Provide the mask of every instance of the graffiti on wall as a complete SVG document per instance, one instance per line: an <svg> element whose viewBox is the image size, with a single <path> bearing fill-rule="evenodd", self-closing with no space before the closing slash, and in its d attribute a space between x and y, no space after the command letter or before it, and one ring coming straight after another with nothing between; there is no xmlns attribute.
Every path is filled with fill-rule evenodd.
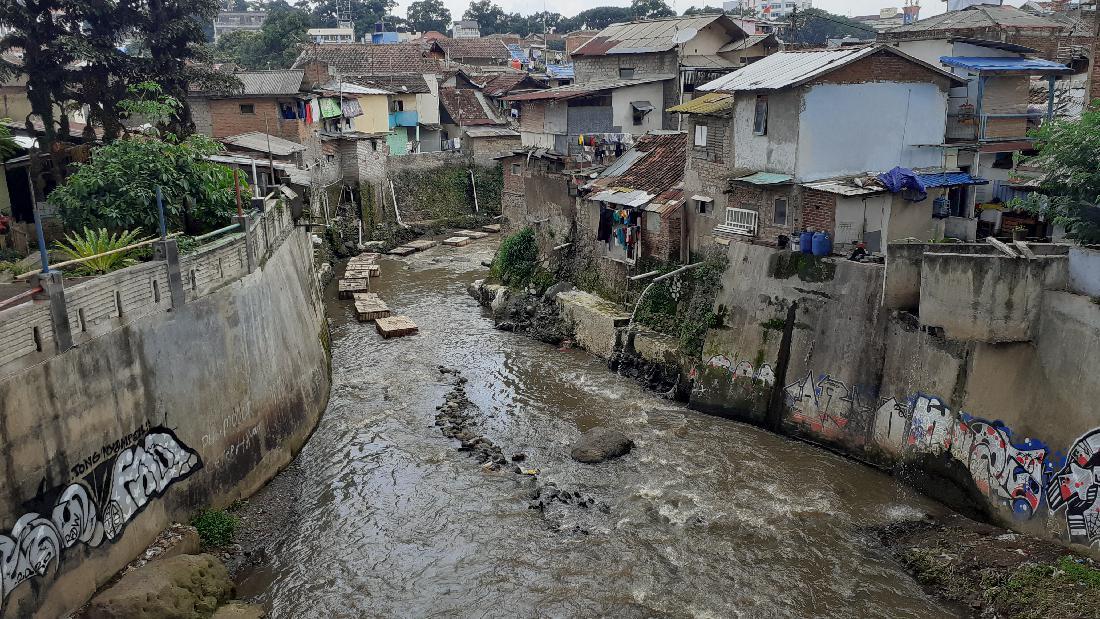
<svg viewBox="0 0 1100 619"><path fill-rule="evenodd" d="M1087 545L1100 544L1100 427L1079 438L1069 450L1062 468L1051 475L1046 490L1047 504L1052 513L1064 509L1069 534L1071 541Z"/></svg>
<svg viewBox="0 0 1100 619"><path fill-rule="evenodd" d="M951 455L967 466L978 489L991 498L997 498L1019 518L1026 519L1031 518L1041 505L1045 460L1049 450L1040 441L1028 438L1018 444L1014 442L1012 431L1000 422L983 420L961 413L954 435Z"/></svg>
<svg viewBox="0 0 1100 619"><path fill-rule="evenodd" d="M746 378L761 382L766 385L773 385L776 379L772 367L766 363L762 363L755 370L751 363L743 360L739 362L734 361L724 355L714 355L707 362L707 367L724 369L729 372L731 378Z"/></svg>
<svg viewBox="0 0 1100 619"><path fill-rule="evenodd" d="M181 442L169 428L148 428L143 436L135 432L125 438L129 443L114 442L86 461L95 466L74 467L73 472L81 471L84 475L66 484L43 493L32 502L35 506L16 521L7 535L0 534L0 611L12 589L28 579L45 576L59 564L63 552L79 543L92 547L117 539L131 520L154 499L162 495L170 485L186 478L203 467L199 455Z"/></svg>
<svg viewBox="0 0 1100 619"><path fill-rule="evenodd" d="M827 375L820 375L816 381L809 372L801 381L788 385L785 389L785 394L792 412L792 420L827 438L838 438L844 434L849 423L849 419L854 403L852 394L845 384Z"/></svg>

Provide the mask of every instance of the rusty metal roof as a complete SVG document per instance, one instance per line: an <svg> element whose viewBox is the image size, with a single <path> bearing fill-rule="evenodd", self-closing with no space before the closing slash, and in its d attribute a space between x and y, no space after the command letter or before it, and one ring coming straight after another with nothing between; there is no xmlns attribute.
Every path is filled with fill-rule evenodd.
<svg viewBox="0 0 1100 619"><path fill-rule="evenodd" d="M729 93L711 92L687 102L670 108L666 111L678 113L710 115L727 115L732 112L735 102L735 96Z"/></svg>
<svg viewBox="0 0 1100 619"><path fill-rule="evenodd" d="M976 5L955 11L951 11L887 30L888 34L901 34L941 32L960 30L987 29L1063 29L1063 24L1048 18L1032 14L1012 6Z"/></svg>
<svg viewBox="0 0 1100 619"><path fill-rule="evenodd" d="M708 14L688 17L677 17L613 24L604 29L573 51L570 55L590 55L627 54L662 52L673 49L678 44L677 37L699 30L716 22L720 23L732 34L734 39L742 39L747 35L727 16L720 14Z"/></svg>
<svg viewBox="0 0 1100 619"><path fill-rule="evenodd" d="M294 63L294 68L300 68L314 60L325 63L338 74L344 76L367 76L439 73L441 69L441 61L430 56L426 50L418 43L403 43L381 44L347 43L349 44L315 44L305 46Z"/></svg>
<svg viewBox="0 0 1100 619"><path fill-rule="evenodd" d="M504 97L506 101L560 100L589 95L603 91L655 82L675 79L675 75L655 75L647 78L594 81L581 84L576 83L543 90Z"/></svg>
<svg viewBox="0 0 1100 619"><path fill-rule="evenodd" d="M633 147L625 153L621 159L627 159L629 163L625 166L613 165L589 185L599 192L588 198L633 206L641 206L682 182L686 158L686 134L682 132L668 131L657 133L649 133L638 138Z"/></svg>

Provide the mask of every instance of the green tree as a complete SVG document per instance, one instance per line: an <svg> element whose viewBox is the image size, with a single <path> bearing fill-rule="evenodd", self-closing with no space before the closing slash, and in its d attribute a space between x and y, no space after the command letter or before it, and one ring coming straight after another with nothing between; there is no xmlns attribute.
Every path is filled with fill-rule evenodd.
<svg viewBox="0 0 1100 619"><path fill-rule="evenodd" d="M564 19L559 25L562 32L567 32L584 29L593 30L601 30L614 23L628 22L633 19L632 9L628 7L602 6L604 7L596 7L582 11L573 17Z"/></svg>
<svg viewBox="0 0 1100 619"><path fill-rule="evenodd" d="M391 13L397 5L396 0L351 0L350 5L356 40L360 40L372 31L374 23ZM342 0L301 0L296 4L299 8L309 10L313 27L336 27L338 22L338 10Z"/></svg>
<svg viewBox="0 0 1100 619"><path fill-rule="evenodd" d="M300 51L299 47L307 41L307 31L311 23L311 16L306 12L281 0L267 6L268 16L259 32L237 31L229 33L220 38L214 49L214 56L220 60L232 62L249 69L272 69L290 67Z"/></svg>
<svg viewBox="0 0 1100 619"><path fill-rule="evenodd" d="M0 125L0 162L1 162L10 157L20 150L18 145L15 143L10 130L7 126Z"/></svg>
<svg viewBox="0 0 1100 619"><path fill-rule="evenodd" d="M423 32L434 30L440 32L446 32L451 22L451 14L441 0L418 0L408 5L407 16L409 25L414 31Z"/></svg>
<svg viewBox="0 0 1100 619"><path fill-rule="evenodd" d="M663 0L632 0L630 9L633 16L638 19L650 19L673 16L677 13Z"/></svg>
<svg viewBox="0 0 1100 619"><path fill-rule="evenodd" d="M836 38L853 37L867 39L875 39L876 32L874 28L843 16L832 14L821 9L812 8L804 11L797 11L788 18L791 24L784 34L784 38L787 42L808 45L824 45L829 38Z"/></svg>
<svg viewBox="0 0 1100 619"><path fill-rule="evenodd" d="M700 8L693 6L690 7L683 12L683 16L689 16L713 14L724 14L724 9L707 5Z"/></svg>
<svg viewBox="0 0 1100 619"><path fill-rule="evenodd" d="M1045 123L1033 133L1038 154L1023 161L1044 171L1040 186L1041 193L1034 193L1024 200L1015 200L1011 205L1042 216L1049 222L1064 226L1068 237L1084 244L1100 244L1100 166L1097 162L1100 151L1100 98L1077 119L1063 119Z"/></svg>
<svg viewBox="0 0 1100 619"><path fill-rule="evenodd" d="M507 15L501 7L490 0L474 0L468 7L463 15L463 19L477 21L482 35L507 32L506 23Z"/></svg>

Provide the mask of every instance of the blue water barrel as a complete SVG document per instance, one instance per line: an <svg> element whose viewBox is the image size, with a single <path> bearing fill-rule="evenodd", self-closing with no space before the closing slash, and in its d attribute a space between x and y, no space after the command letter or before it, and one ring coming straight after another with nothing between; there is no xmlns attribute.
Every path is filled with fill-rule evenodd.
<svg viewBox="0 0 1100 619"><path fill-rule="evenodd" d="M801 233L799 240L799 246L801 253L808 254L812 253L812 246L813 232L805 231Z"/></svg>
<svg viewBox="0 0 1100 619"><path fill-rule="evenodd" d="M832 241L829 235L825 232L818 232L812 235L812 253L816 256L827 256L831 254L832 250Z"/></svg>

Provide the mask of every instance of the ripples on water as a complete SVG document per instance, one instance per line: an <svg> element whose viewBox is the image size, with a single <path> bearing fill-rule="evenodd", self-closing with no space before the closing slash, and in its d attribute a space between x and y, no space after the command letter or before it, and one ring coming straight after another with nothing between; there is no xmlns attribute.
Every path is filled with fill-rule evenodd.
<svg viewBox="0 0 1100 619"><path fill-rule="evenodd" d="M751 427L698 414L646 392L582 351L558 349L494 329L465 291L466 284L484 274L478 264L492 251L484 241L459 251L437 247L406 262L385 260L378 290L392 307L420 324L419 336L383 342L369 325L355 323L348 302L329 301L333 327L333 388L328 411L299 457L298 520L270 549L272 584L263 597L277 617L809 617L951 617L862 534L863 528L940 509L896 486L890 478L831 454ZM435 409L448 389L436 369L439 364L460 368L468 379L468 395L481 409L480 430L510 454L523 451L544 480L592 495L611 506L610 513L557 504L540 513L527 507L527 480L508 473L485 473L433 426ZM637 445L631 455L596 467L570 461L568 448L579 430L606 424L629 433Z"/></svg>

